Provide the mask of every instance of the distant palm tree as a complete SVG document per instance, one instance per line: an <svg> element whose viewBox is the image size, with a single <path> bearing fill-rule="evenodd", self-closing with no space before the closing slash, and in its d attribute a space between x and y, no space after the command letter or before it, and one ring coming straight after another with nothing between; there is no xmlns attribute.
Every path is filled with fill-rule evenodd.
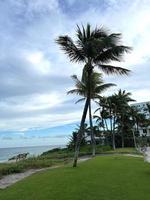
<svg viewBox="0 0 150 200"><path fill-rule="evenodd" d="M121 133L122 143L122 147L124 147L124 130L126 126L125 125L129 117L128 118L128 114L130 107L128 103L135 100L130 97L131 93L125 91L119 90L118 93L116 93L113 95L106 97L102 97L98 103L99 107L95 112L99 110L100 110L100 117L95 117L99 120L101 120L104 127L105 129L105 126L108 132L109 130L111 135L112 141L112 146L114 150L116 148L115 141L115 133L117 128L119 133ZM109 120L109 125L107 125L107 121ZM105 121L105 125L104 123Z"/></svg>
<svg viewBox="0 0 150 200"><path fill-rule="evenodd" d="M135 148L137 149L137 147L136 136L139 135L139 111L136 107L132 106L130 108L130 113L129 114L132 120L133 126L132 130L134 143Z"/></svg>
<svg viewBox="0 0 150 200"><path fill-rule="evenodd" d="M121 61L122 57L125 52L129 52L132 48L125 46L121 45L120 42L121 34L114 34L116 33L109 34L109 32L103 28L96 28L92 30L91 31L91 27L88 23L86 27L86 28L77 26L77 30L76 33L77 39L75 42L68 36L67 35L63 36L59 36L56 41L61 47L64 52L69 56L71 62L82 63L83 63L87 71L88 81L88 96L86 100L84 108L82 117L81 119L80 132L78 135L77 143L76 144L74 160L73 166L76 167L77 165L77 161L79 153L81 139L84 131L84 125L90 100L91 92L91 75L93 72L93 67L97 67L103 71L108 74L114 74L112 73L124 75L129 73L129 70L119 67L114 66L107 64L111 61Z"/></svg>
<svg viewBox="0 0 150 200"><path fill-rule="evenodd" d="M122 92L121 88L117 93L112 96L113 98L114 103L116 110L115 109L117 119L120 124L121 131L122 143L122 149L124 146L124 129L126 122L125 122L128 117L127 114L128 116L128 110L130 110L129 102L131 102L136 101L130 97L131 95L131 93L124 90Z"/></svg>
<svg viewBox="0 0 150 200"><path fill-rule="evenodd" d="M73 131L71 136L69 136L69 141L68 146L67 144L68 149L74 149L76 144L77 138L80 130L80 126L77 125L77 129L76 127L74 131ZM90 131L90 127L89 129L88 124L85 123L84 126L84 130L85 130L84 134L82 138L81 145L83 145L87 144L86 139L86 137L89 135Z"/></svg>
<svg viewBox="0 0 150 200"><path fill-rule="evenodd" d="M96 151L95 147L96 145L93 128L92 115L91 104L91 100L93 100L97 98L100 98L100 94L110 87L113 86L115 86L115 84L110 83L104 84L104 81L102 79L102 74L98 73L94 71L93 72L91 75L91 89L89 103L89 118L91 134L91 142L93 147L92 154L94 157L95 155L95 151ZM75 86L76 88L69 91L68 94L74 94L79 95L84 97L80 99L76 102L79 102L87 99L88 97L88 80L86 71L85 71L82 76L82 80L80 81L76 75L73 75L72 77L75 82Z"/></svg>

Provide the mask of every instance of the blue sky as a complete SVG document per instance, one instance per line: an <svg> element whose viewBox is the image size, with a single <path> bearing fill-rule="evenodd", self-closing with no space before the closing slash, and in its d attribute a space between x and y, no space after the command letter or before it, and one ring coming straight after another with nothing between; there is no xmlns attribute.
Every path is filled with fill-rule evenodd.
<svg viewBox="0 0 150 200"><path fill-rule="evenodd" d="M68 58L61 51L55 42L58 35L68 34L74 37L76 24L82 24L91 23L93 27L97 25L106 27L113 32L121 32L123 35L123 42L125 45L132 46L133 50L131 54L124 57L124 62L118 64L133 71L129 77L104 76L104 81L116 83L117 87L107 91L105 95L115 92L121 88L133 93L133 97L137 102L150 100L150 81L149 77L150 51L149 39L150 31L150 1L130 0L39 0L0 0L0 71L0 147L17 146L47 145L50 144L63 144L67 142L68 136L76 126L80 120L83 104L74 105L77 97L71 96L67 96L66 92L73 87L73 83L70 77L73 74L81 75L82 66L74 63L70 63Z"/></svg>

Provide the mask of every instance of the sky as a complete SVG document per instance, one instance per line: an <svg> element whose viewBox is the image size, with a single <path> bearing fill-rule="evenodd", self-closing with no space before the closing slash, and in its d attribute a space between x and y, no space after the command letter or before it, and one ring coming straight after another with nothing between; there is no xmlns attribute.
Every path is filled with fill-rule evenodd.
<svg viewBox="0 0 150 200"><path fill-rule="evenodd" d="M120 88L132 93L132 97L138 101L136 102L150 101L150 80L149 76L150 72L150 38L150 1L144 0L83 0L0 0L0 148L5 147L28 146L42 145L67 144L69 136L79 123L82 114L83 104L74 104L78 97L66 95L67 91L73 88L74 84L70 76L74 74L81 75L82 68L82 64L71 63L67 57L60 49L54 40L60 35L68 35L74 38L75 36L76 25L85 25L89 22L93 28L96 26L105 27L112 32L118 33L122 33L122 43L133 48L132 52L124 57L124 61L116 65L125 67L131 70L130 76L103 76L105 82L109 82L117 84L116 88L109 89L104 95L111 94L118 91Z"/></svg>

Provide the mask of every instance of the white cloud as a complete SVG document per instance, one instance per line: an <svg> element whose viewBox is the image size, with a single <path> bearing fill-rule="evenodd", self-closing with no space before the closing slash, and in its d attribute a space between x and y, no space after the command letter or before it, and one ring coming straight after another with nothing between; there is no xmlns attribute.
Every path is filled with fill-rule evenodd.
<svg viewBox="0 0 150 200"><path fill-rule="evenodd" d="M26 57L27 61L29 61L31 63L35 70L36 70L40 73L45 74L49 74L51 71L51 65L50 61L46 58L44 56L42 52L38 51L37 52L29 53Z"/></svg>

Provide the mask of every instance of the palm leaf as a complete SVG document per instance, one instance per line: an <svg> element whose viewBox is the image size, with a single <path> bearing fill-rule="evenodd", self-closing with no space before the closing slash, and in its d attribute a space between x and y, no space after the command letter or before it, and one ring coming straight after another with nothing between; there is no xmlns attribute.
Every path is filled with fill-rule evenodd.
<svg viewBox="0 0 150 200"><path fill-rule="evenodd" d="M108 31L103 27L98 28L97 27L91 32L91 36L94 38L99 39L101 38L109 36L108 35Z"/></svg>
<svg viewBox="0 0 150 200"><path fill-rule="evenodd" d="M74 94L81 95L81 92L83 92L78 89L73 89L69 91L68 90L67 94Z"/></svg>
<svg viewBox="0 0 150 200"><path fill-rule="evenodd" d="M77 47L74 43L72 39L68 36L59 36L57 40L56 38L56 42L60 45L62 50L68 55L71 61L78 62L84 62L85 60L85 58L83 50Z"/></svg>
<svg viewBox="0 0 150 200"><path fill-rule="evenodd" d="M80 99L74 103L76 104L85 100L85 98L82 98Z"/></svg>
<svg viewBox="0 0 150 200"><path fill-rule="evenodd" d="M131 51L131 48L126 46L121 45L119 46L114 46L109 48L105 50L103 48L103 50L100 54L95 57L94 62L97 63L107 63L111 61L116 61L120 62L122 59L122 55L123 57L124 53L127 53Z"/></svg>
<svg viewBox="0 0 150 200"><path fill-rule="evenodd" d="M99 64L97 65L99 69L100 69L107 74L115 74L124 75L128 75L130 72L130 70L120 67L109 65Z"/></svg>
<svg viewBox="0 0 150 200"><path fill-rule="evenodd" d="M95 93L100 93L104 91L110 87L115 86L117 85L112 83L108 83L106 84L100 85L95 88Z"/></svg>

